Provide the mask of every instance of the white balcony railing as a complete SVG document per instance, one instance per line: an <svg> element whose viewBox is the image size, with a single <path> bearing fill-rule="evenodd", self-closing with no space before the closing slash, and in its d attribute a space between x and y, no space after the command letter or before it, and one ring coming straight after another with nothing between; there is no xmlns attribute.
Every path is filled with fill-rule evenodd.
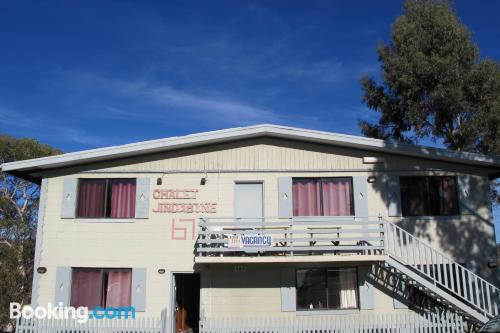
<svg viewBox="0 0 500 333"><path fill-rule="evenodd" d="M258 218L201 218L199 222L198 239L196 245L196 256L208 256L212 255L223 256L258 255L293 255L351 254L379 255L384 253L384 221L378 218L330 217L301 217L279 218L262 217Z"/></svg>

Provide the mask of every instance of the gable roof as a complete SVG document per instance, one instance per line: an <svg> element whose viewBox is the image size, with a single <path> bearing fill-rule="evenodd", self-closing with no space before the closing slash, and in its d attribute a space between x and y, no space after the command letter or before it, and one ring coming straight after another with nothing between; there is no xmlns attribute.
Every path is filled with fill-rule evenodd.
<svg viewBox="0 0 500 333"><path fill-rule="evenodd" d="M381 140L363 137L283 126L264 124L258 125L205 132L183 136L146 141L122 145L81 151L41 158L5 163L0 166L1 170L31 180L39 180L31 174L48 170L116 159L198 146L266 136L287 139L345 147L414 157L452 162L469 165L481 166L496 169L495 173L500 171L500 157L489 156L480 154L454 151L430 147L388 142Z"/></svg>

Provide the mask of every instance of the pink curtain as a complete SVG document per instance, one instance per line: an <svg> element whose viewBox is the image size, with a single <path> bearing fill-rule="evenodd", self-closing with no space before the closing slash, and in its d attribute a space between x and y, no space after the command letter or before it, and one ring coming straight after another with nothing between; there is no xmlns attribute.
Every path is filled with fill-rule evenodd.
<svg viewBox="0 0 500 333"><path fill-rule="evenodd" d="M82 306L91 309L101 305L102 293L102 274L101 270L93 269L74 269L73 272L71 294L71 306L76 307Z"/></svg>
<svg viewBox="0 0 500 333"><path fill-rule="evenodd" d="M135 215L136 186L135 179L121 179L117 180L110 180L111 192L111 207L110 218L133 218Z"/></svg>
<svg viewBox="0 0 500 333"><path fill-rule="evenodd" d="M293 186L292 190L293 194L293 216L317 216L321 215L320 198L320 185L318 181L313 179L293 179Z"/></svg>
<svg viewBox="0 0 500 333"><path fill-rule="evenodd" d="M110 271L108 274L108 282L106 294L106 307L111 307L131 306L131 270L120 270L118 271Z"/></svg>
<svg viewBox="0 0 500 333"><path fill-rule="evenodd" d="M324 216L348 216L352 215L352 204L351 200L352 196L352 191L351 180L348 178L330 178L330 179L321 179L322 187L323 213Z"/></svg>
<svg viewBox="0 0 500 333"><path fill-rule="evenodd" d="M440 214L445 215L450 215L458 213L456 195L456 191L455 178L451 177L444 177L440 179L440 187L439 185L441 203L440 208Z"/></svg>
<svg viewBox="0 0 500 333"><path fill-rule="evenodd" d="M105 180L91 179L93 180L81 179L79 185L78 208L78 217L92 218L93 217L104 217L105 213L104 211L106 184Z"/></svg>

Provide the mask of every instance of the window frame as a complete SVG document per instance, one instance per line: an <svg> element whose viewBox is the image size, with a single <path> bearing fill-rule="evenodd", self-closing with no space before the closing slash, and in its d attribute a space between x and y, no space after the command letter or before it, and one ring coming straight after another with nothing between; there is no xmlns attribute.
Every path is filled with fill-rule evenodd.
<svg viewBox="0 0 500 333"><path fill-rule="evenodd" d="M135 189L135 197L137 194L137 178L133 177L126 177L122 178L78 178L77 185L77 192L75 210L75 219L93 220L100 219L118 220L129 219L135 219L135 214L131 217L110 217L111 211L111 192L110 182L117 180L134 180L136 188ZM85 217L79 215L80 201L80 187L82 181L102 181L105 180L104 207L104 216L98 217L100 216Z"/></svg>
<svg viewBox="0 0 500 333"><path fill-rule="evenodd" d="M295 304L296 312L315 314L325 312L342 312L359 311L360 309L359 274L357 266L349 266L347 267L299 267L294 270L295 288L296 289L295 296ZM327 303L327 307L322 309L317 309L299 308L299 297L297 275L298 270L315 270L323 270L326 284L324 291L326 296ZM356 302L356 308L328 308L328 270L354 270L355 278L356 282L355 284Z"/></svg>
<svg viewBox="0 0 500 333"><path fill-rule="evenodd" d="M72 303L73 301L73 284L75 271L81 270L94 271L100 271L101 288L100 303L96 308L100 307L101 308L105 309L108 285L109 278L104 275L110 272L125 271L130 272L131 278L132 280L133 276L133 268L106 268L84 267L71 267L71 281L70 298L69 302L70 306L76 306ZM131 280L130 291L130 298L131 300L129 305L125 305L125 307L132 307L132 290L133 288ZM95 309L88 309L93 311ZM85 306L84 304L79 306Z"/></svg>
<svg viewBox="0 0 500 333"><path fill-rule="evenodd" d="M399 188L401 203L401 216L406 218L439 217L456 217L461 216L461 212L459 192L459 188L458 177L455 175L399 175ZM426 209L423 215L416 215L408 214L404 211L406 206L403 202L403 193L401 183L402 185L402 178L418 178L425 179L426 183L426 187L427 197L430 198L429 193L431 193L430 182L428 181L432 178L453 178L455 185L454 197L456 209L455 211L449 214L432 214L430 206L428 200L425 204L424 210Z"/></svg>
<svg viewBox="0 0 500 333"><path fill-rule="evenodd" d="M320 216L325 216L327 217L331 215L324 215L324 209L322 184L322 180L335 179L347 179L350 181L351 191L349 200L351 204L350 215L332 215L335 217L355 217L355 211L354 188L354 184L353 177L347 177L292 177L292 197L293 195L293 185L295 180L313 180L319 183L319 192L320 212ZM296 215L293 215L293 211L294 209L292 200L292 214L295 218ZM302 215L297 215L299 218Z"/></svg>

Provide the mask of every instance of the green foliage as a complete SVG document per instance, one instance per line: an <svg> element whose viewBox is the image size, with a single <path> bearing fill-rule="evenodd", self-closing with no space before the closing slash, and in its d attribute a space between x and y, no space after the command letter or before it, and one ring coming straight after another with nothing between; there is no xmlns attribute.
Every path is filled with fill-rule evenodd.
<svg viewBox="0 0 500 333"><path fill-rule="evenodd" d="M39 195L39 186L21 179L0 172L0 328L9 322L9 302L29 303L30 299L36 231L37 214ZM7 135L0 135L0 163L22 160L59 154L60 151L31 139L16 139Z"/></svg>
<svg viewBox="0 0 500 333"><path fill-rule="evenodd" d="M449 149L477 152L489 154L500 154L500 63L488 59L480 60L478 48L472 41L470 32L460 21L448 4L442 1L407 1L404 5L404 13L393 24L390 44L378 46L379 61L382 63L381 82L376 82L373 78L364 77L361 81L364 92L363 101L381 116L376 124L360 120L360 125L364 135L403 142L417 142L423 138L440 139Z"/></svg>

